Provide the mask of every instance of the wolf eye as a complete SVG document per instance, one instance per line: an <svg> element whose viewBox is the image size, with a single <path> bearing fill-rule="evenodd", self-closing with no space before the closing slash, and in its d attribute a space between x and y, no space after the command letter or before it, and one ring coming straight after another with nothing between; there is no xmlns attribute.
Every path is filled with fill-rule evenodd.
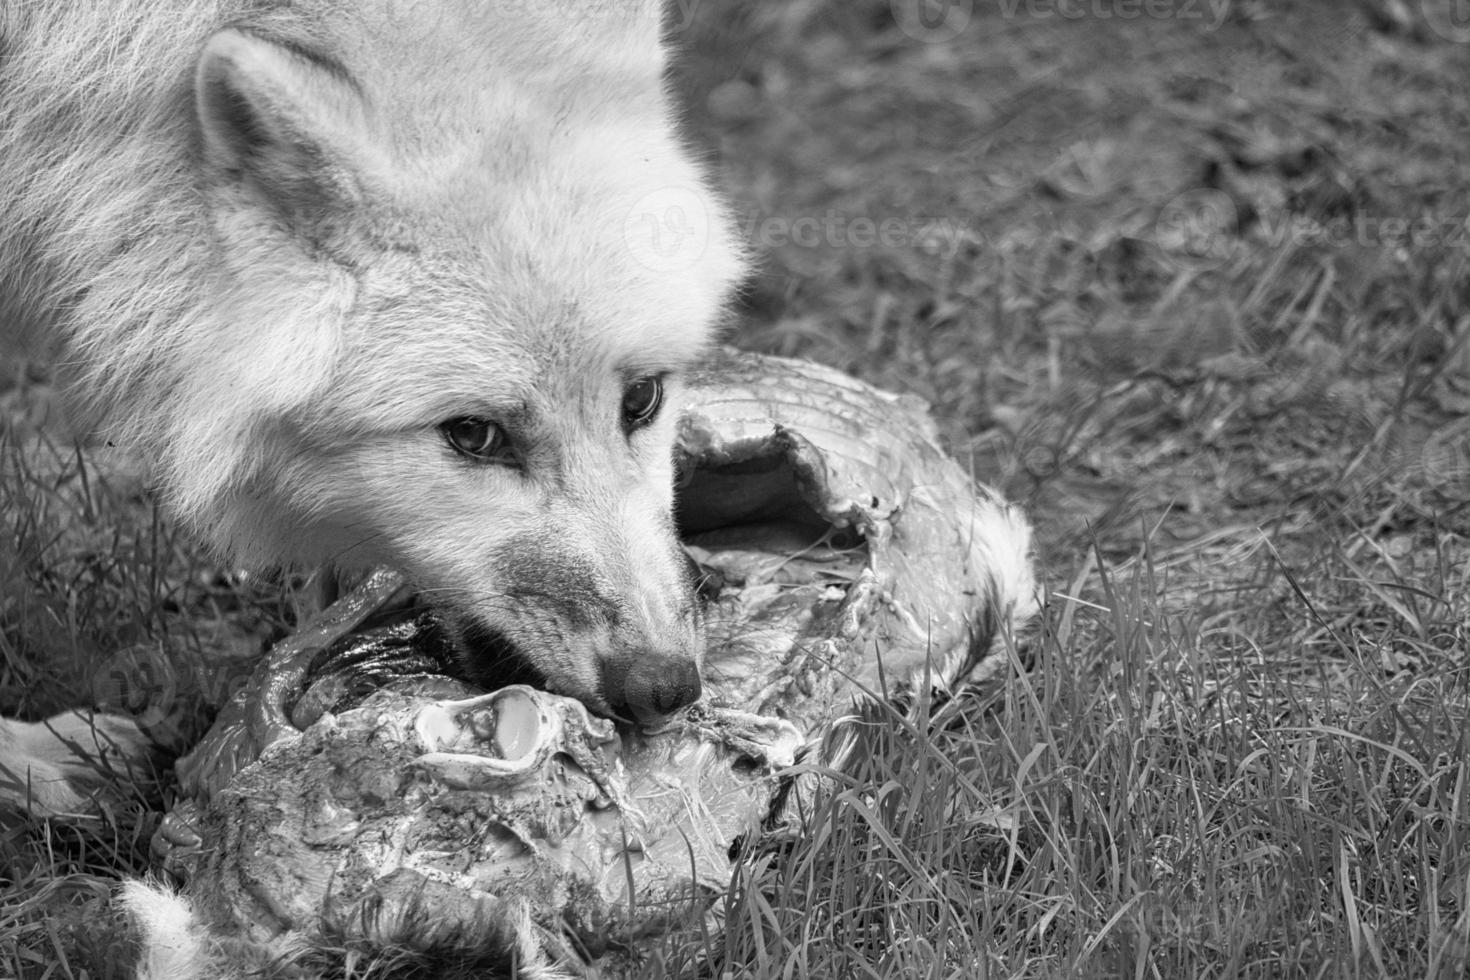
<svg viewBox="0 0 1470 980"><path fill-rule="evenodd" d="M440 432L451 447L463 456L483 462L513 462L513 456L503 429L492 421L477 417L460 417L446 421L439 426Z"/></svg>
<svg viewBox="0 0 1470 980"><path fill-rule="evenodd" d="M662 403L664 391L662 376L649 376L632 381L624 390L621 405L623 424L626 431L630 432L645 426L657 416Z"/></svg>

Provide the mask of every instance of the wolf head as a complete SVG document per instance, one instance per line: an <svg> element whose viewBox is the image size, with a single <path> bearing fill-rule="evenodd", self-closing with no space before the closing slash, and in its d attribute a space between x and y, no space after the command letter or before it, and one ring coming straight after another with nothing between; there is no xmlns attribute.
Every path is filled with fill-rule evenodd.
<svg viewBox="0 0 1470 980"><path fill-rule="evenodd" d="M246 561L399 566L446 611L473 672L502 680L512 666L531 669L550 690L576 697L598 712L649 723L698 696L702 644L692 586L672 527L672 448L682 372L701 351L741 265L721 210L673 134L664 85L657 3L325 5L317 20L307 6L278 7L209 37L194 76L198 174L219 268L212 284L215 329L180 339L178 396L185 403L164 478L183 514Z"/></svg>

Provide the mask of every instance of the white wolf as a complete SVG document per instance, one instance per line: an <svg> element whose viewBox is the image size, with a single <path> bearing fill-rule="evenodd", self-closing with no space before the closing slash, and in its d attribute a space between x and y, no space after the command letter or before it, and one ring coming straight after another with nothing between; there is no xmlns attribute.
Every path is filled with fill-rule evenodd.
<svg viewBox="0 0 1470 980"><path fill-rule="evenodd" d="M396 565L443 605L471 672L513 663L600 713L649 723L697 697L702 644L692 586L672 528L672 435L681 370L701 352L742 262L726 216L673 131L657 0L0 0L0 341L49 355L91 431L149 461L162 495L177 517L241 564ZM0 726L0 761L24 773L40 803L67 804L67 750L48 726ZM59 722L62 737L79 737L74 719Z"/></svg>

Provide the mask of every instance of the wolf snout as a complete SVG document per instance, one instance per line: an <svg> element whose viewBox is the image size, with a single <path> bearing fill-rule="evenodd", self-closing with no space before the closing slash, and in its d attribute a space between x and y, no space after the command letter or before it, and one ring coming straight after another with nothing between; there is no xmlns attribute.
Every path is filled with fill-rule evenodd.
<svg viewBox="0 0 1470 980"><path fill-rule="evenodd" d="M661 656L650 656L637 659L625 665L612 665L606 672L608 700L614 712L645 726L657 724L679 709L698 700L702 691L699 667L693 659Z"/></svg>

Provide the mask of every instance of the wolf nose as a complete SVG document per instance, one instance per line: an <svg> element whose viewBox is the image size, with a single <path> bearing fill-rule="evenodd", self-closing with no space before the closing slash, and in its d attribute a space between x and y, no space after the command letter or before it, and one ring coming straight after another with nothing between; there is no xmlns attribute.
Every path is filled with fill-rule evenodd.
<svg viewBox="0 0 1470 980"><path fill-rule="evenodd" d="M698 666L693 659L659 659L635 663L625 677L622 694L627 711L638 723L646 725L655 723L699 698L702 690Z"/></svg>

